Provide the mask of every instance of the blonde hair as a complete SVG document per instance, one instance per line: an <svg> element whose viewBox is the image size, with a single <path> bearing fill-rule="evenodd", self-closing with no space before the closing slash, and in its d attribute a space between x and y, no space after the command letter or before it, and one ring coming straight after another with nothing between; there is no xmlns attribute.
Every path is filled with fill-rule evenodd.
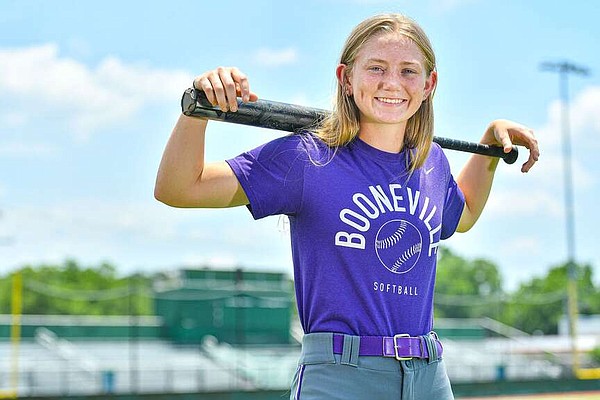
<svg viewBox="0 0 600 400"><path fill-rule="evenodd" d="M410 18L400 14L380 14L366 19L356 26L347 39L340 57L339 63L346 65L346 71L351 72L358 53L366 42L374 36L384 33L398 33L412 40L419 48L425 60L425 69L428 77L435 69L436 61L430 41L420 26ZM335 148L346 145L357 137L359 130L359 110L352 96L347 95L342 85L337 85L333 107L333 111L314 131L315 135L325 142L330 147ZM416 112L407 122L404 145L410 149L409 163L408 167L410 174L422 166L428 155L433 137L433 126L434 120L432 99L433 91Z"/></svg>

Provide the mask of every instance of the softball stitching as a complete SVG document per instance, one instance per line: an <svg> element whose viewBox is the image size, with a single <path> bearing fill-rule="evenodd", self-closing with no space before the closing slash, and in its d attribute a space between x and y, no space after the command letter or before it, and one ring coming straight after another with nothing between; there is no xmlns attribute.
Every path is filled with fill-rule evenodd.
<svg viewBox="0 0 600 400"><path fill-rule="evenodd" d="M384 239L378 240L376 243L376 249L387 249L393 246L399 242L402 238L406 230L407 225L406 221L401 221L399 228L390 236Z"/></svg>
<svg viewBox="0 0 600 400"><path fill-rule="evenodd" d="M397 271L397 269L404 265L404 263L408 261L411 257L420 253L422 248L422 244L421 243L417 243L417 244L412 245L409 249L405 250L403 254L395 261L392 267L392 271Z"/></svg>

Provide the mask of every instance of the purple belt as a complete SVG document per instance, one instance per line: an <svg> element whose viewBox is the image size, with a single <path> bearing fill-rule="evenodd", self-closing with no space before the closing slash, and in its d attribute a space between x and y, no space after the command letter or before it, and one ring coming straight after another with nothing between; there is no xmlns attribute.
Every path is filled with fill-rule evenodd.
<svg viewBox="0 0 600 400"><path fill-rule="evenodd" d="M359 356L374 356L393 357L399 360L409 360L413 358L418 358L429 359L429 353L426 341L423 336L417 337L411 337L405 334L402 334L391 337L367 336L360 336ZM343 354L344 335L340 334L333 334L333 352L337 354ZM443 349L441 342L434 336L433 341L437 349L437 358L442 357Z"/></svg>

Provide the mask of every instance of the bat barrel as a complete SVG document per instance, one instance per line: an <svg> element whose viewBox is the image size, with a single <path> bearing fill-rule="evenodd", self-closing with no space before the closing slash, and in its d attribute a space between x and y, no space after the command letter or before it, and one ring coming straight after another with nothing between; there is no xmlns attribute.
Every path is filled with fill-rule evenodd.
<svg viewBox="0 0 600 400"><path fill-rule="evenodd" d="M182 113L188 116L198 117L258 127L290 132L295 132L315 126L328 115L328 111L319 109L266 100L244 103L238 97L238 112L224 112L209 102L204 92L190 88L184 92L181 102ZM498 146L492 146L435 136L432 140L444 148L502 158L508 164L514 163L518 157L518 150L514 146L510 153L504 153L503 148Z"/></svg>

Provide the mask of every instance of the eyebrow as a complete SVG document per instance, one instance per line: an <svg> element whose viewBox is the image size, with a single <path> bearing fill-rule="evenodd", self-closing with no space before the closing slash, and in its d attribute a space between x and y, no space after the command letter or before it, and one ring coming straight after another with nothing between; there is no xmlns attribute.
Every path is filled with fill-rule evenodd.
<svg viewBox="0 0 600 400"><path fill-rule="evenodd" d="M366 60L367 63L371 63L373 62L378 63L389 64L390 63L386 60L377 58L370 58ZM421 63L416 61L403 61L399 64L408 65L422 66L421 65Z"/></svg>

